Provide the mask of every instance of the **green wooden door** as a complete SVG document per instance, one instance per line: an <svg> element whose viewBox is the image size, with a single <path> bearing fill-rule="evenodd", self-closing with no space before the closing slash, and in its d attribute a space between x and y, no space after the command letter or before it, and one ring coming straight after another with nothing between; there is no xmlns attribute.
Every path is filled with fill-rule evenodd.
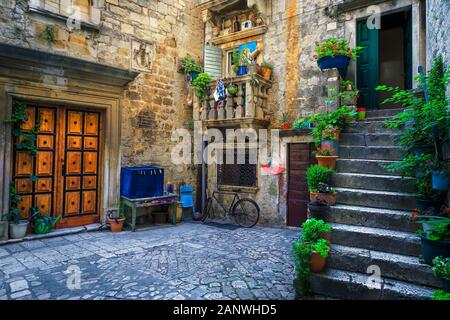
<svg viewBox="0 0 450 320"><path fill-rule="evenodd" d="M367 20L363 20L357 22L357 44L363 47L364 49L357 61L357 86L360 91L359 107L364 107L368 109L377 109L379 105L378 94L375 88L379 82L379 31L376 29L369 29L367 26Z"/></svg>

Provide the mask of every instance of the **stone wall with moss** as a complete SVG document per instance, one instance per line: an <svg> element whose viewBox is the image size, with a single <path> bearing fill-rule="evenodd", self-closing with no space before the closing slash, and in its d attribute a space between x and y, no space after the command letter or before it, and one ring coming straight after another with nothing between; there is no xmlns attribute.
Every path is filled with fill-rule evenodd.
<svg viewBox="0 0 450 320"><path fill-rule="evenodd" d="M166 180L176 183L195 183L195 173L186 166L173 166L170 159L171 135L174 129L183 127L185 122L192 117L192 111L186 102L188 97L183 75L178 72L180 58L189 53L193 56L201 57L201 46L202 24L200 14L195 8L196 0L110 0L98 1L100 8L99 24L95 26L81 24L81 29L68 29L67 21L43 12L30 12L29 8L30 0L1 0L0 5L0 42L68 56L125 69L137 70L141 73L124 94L122 104L122 121L121 125L122 137L122 165L159 165L166 169Z"/></svg>

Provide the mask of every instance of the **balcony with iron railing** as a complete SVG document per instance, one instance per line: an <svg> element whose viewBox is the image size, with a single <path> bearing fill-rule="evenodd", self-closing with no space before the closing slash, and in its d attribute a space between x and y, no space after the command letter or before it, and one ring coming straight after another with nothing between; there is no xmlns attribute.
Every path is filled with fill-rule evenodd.
<svg viewBox="0 0 450 320"><path fill-rule="evenodd" d="M195 96L193 110L193 117L195 121L201 121L208 127L217 127L235 125L252 124L267 125L266 117L269 113L267 108L269 95L269 90L272 86L272 82L268 80L256 72L253 72L246 75L223 79L221 80L226 88L232 86L237 88L237 92L233 94L226 90L225 99L216 101L214 97L214 92L218 81L212 81L210 91L202 101Z"/></svg>

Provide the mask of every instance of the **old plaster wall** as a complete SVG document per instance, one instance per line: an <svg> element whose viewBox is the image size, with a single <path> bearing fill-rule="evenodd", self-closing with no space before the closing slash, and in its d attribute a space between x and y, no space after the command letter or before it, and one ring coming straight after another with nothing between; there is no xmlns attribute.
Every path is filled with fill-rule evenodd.
<svg viewBox="0 0 450 320"><path fill-rule="evenodd" d="M123 165L142 165L155 164L166 168L166 180L176 183L193 183L195 173L186 166L173 166L170 160L171 136L173 130L183 126L184 122L193 115L186 102L187 94L183 76L178 72L179 58L189 53L194 56L201 56L201 19L194 5L196 1L192 0L104 0L98 30L83 28L70 31L66 25L66 21L52 18L46 15L28 12L28 0L1 0L0 5L0 42L73 57L121 68L138 70L140 74L123 95L121 115L121 127L115 128L122 131L121 152ZM55 39L51 43L39 36L47 26L53 26ZM145 58L138 63L133 59L138 58L141 53ZM139 47L146 49L138 54Z"/></svg>

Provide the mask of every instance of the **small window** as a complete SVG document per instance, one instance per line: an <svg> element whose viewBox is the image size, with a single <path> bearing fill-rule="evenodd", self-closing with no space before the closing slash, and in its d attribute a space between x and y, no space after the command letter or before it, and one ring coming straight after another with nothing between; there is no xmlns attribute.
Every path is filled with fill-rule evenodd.
<svg viewBox="0 0 450 320"><path fill-rule="evenodd" d="M249 149L246 149L245 164L237 164L237 158L238 152L235 148L235 158L234 164L227 164L217 165L217 173L218 185L223 186L255 187L257 183L257 169L256 164L250 164L249 162L250 156ZM224 163L226 158L226 152L224 149Z"/></svg>
<svg viewBox="0 0 450 320"><path fill-rule="evenodd" d="M233 58L233 53L234 49L231 49L225 52L226 62L224 73L228 76L230 76L232 73L234 65Z"/></svg>

